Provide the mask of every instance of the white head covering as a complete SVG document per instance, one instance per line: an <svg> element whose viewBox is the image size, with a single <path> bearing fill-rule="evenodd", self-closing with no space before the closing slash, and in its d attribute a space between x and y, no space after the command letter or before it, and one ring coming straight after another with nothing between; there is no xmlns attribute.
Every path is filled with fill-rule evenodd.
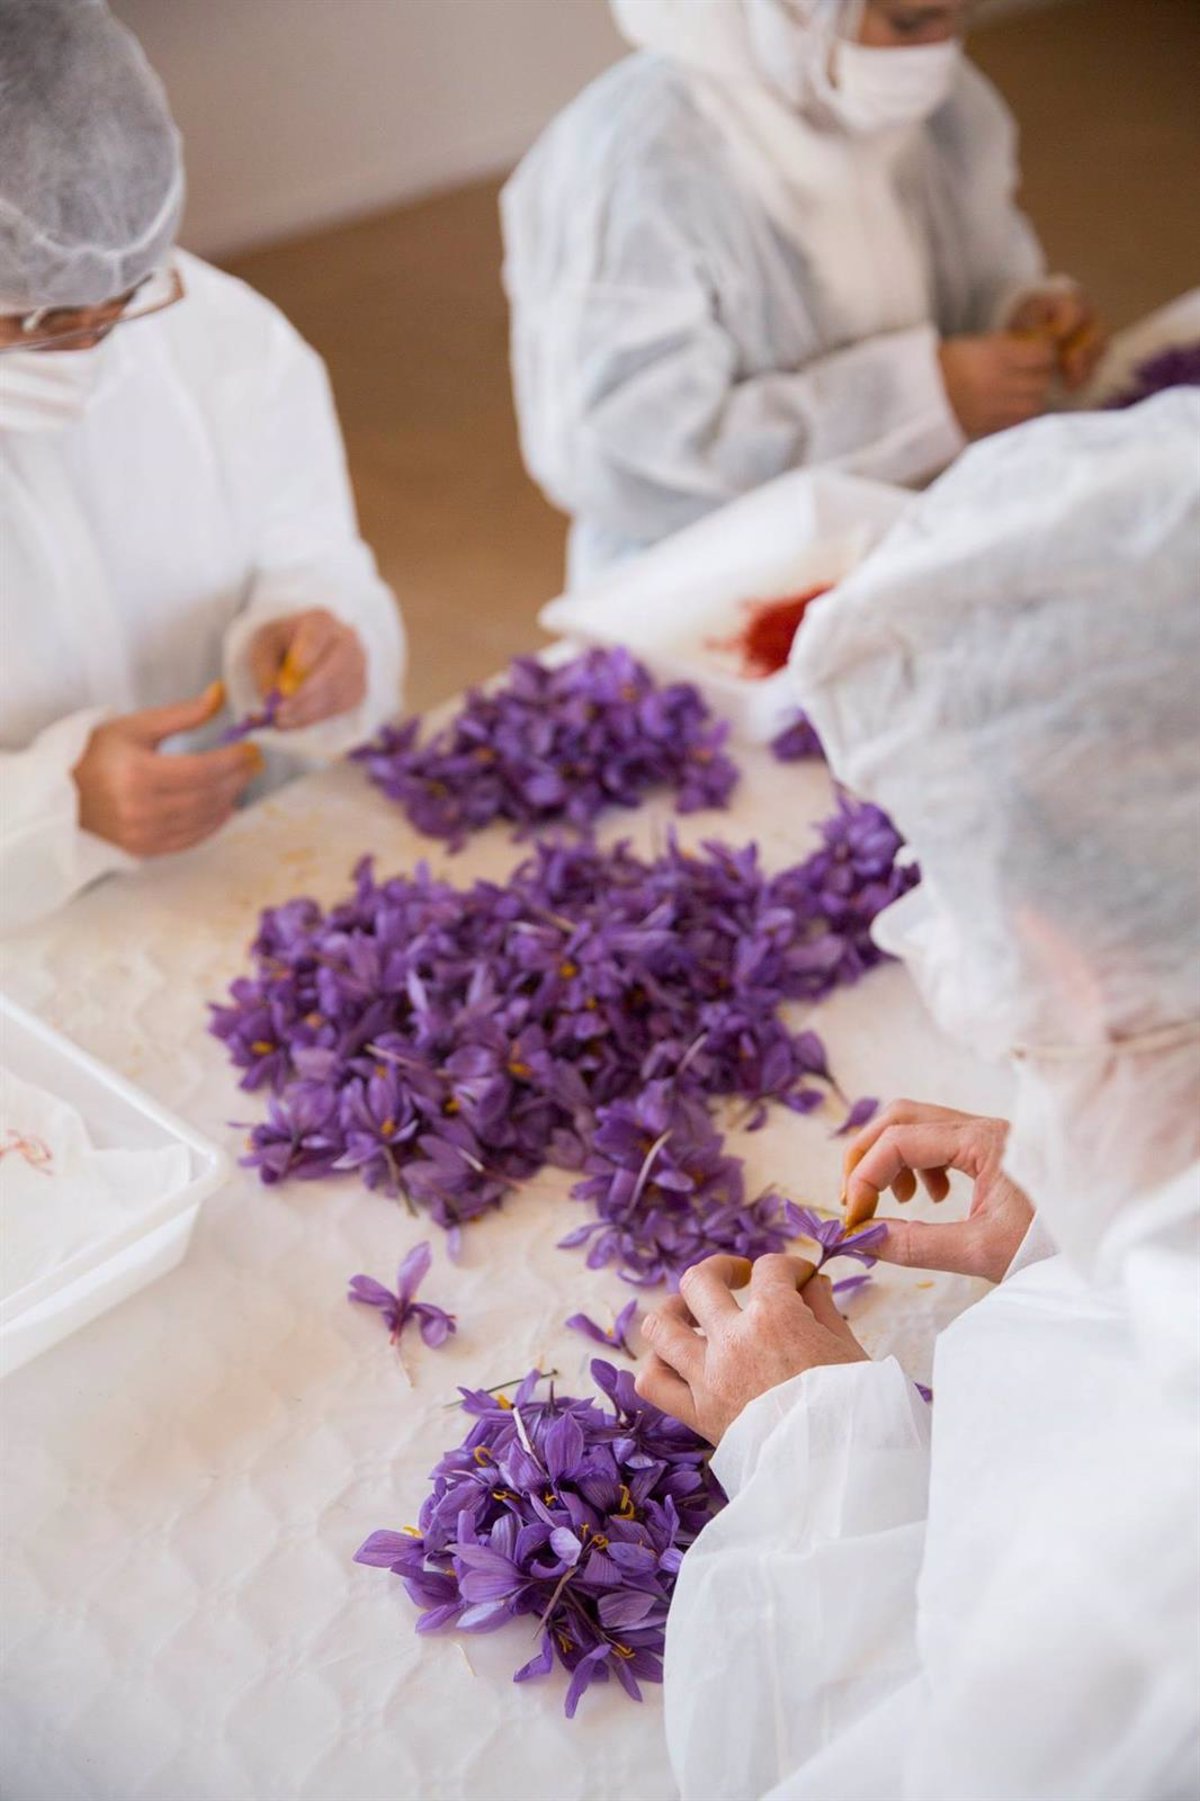
<svg viewBox="0 0 1200 1801"><path fill-rule="evenodd" d="M99 0L4 0L0 7L0 311L23 312L50 306L74 307L101 304L133 288L163 260L173 241L182 206L183 178L179 140L161 86L134 39Z"/></svg>
<svg viewBox="0 0 1200 1801"><path fill-rule="evenodd" d="M736 170L784 235L803 246L838 318L845 319L848 343L925 322L931 309L924 248L899 196L895 172L902 158L913 150L920 124L855 137L844 127L830 71L838 35L857 10L857 0L610 0L617 27L631 44L673 60L685 74L695 104L724 139ZM878 53L894 59L916 54L900 50Z"/></svg>
<svg viewBox="0 0 1200 1801"><path fill-rule="evenodd" d="M1200 910L1196 869L1200 832L1200 455L1200 394L1179 389L1126 413L1049 418L973 447L915 507L854 576L809 616L792 660L799 691L840 778L891 812L925 872L921 896L880 916L879 939L905 955L939 1020L973 1046L1017 1055L1018 1094L1006 1165L1041 1209L1060 1246L1087 1265L1114 1214L1200 1158Z"/></svg>

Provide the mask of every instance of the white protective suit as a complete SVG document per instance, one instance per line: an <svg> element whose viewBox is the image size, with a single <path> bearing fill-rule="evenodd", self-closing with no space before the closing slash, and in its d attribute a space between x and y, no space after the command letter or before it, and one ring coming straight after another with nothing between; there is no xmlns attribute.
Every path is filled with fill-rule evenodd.
<svg viewBox="0 0 1200 1801"><path fill-rule="evenodd" d="M810 614L793 655L799 690L840 777L891 811L923 864L925 899L880 935L916 954L916 976L937 1016L974 1042L1017 1051L1020 1093L1005 1164L1033 1196L1039 1214L1004 1281L940 1337L928 1410L894 1360L813 1370L763 1395L741 1414L717 1451L714 1465L732 1500L686 1556L668 1621L665 1718L683 1801L1183 1801L1200 1791L1200 924L1194 884L1200 832L1200 725L1194 687L1200 644L1200 396L1179 392L1126 413L1041 421L972 449L852 578Z"/></svg>
<svg viewBox="0 0 1200 1801"><path fill-rule="evenodd" d="M97 382L78 419L56 430L4 430L4 359L0 356L0 929L9 929L58 906L99 873L132 866L125 853L79 829L72 771L94 726L103 718L195 696L223 672L231 713L240 717L260 704L246 664L249 640L266 620L321 606L353 625L367 651L368 693L356 711L300 731L258 735L275 772L335 756L357 743L399 707L404 643L396 603L358 532L339 430L322 362L271 304L246 286L190 256L179 255L187 297L166 312L120 327L95 352L55 353L64 366L95 358Z"/></svg>
<svg viewBox="0 0 1200 1801"><path fill-rule="evenodd" d="M1015 125L1000 97L980 73L960 58L946 100L925 120L875 131L849 129L827 75L845 17L843 0L613 0L620 29L643 50L598 78L548 129L507 185L502 201L515 389L525 463L551 500L574 517L569 568L574 584L793 466L824 464L893 482L918 482L945 466L965 444L940 378L939 337L998 327L1021 296L1044 282L1043 254L1016 201ZM876 59L928 58L928 49L865 52Z"/></svg>

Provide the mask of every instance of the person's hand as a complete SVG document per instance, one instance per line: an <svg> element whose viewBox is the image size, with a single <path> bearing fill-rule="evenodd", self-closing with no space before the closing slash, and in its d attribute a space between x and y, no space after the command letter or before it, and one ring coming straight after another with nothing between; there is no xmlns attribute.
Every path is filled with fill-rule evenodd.
<svg viewBox="0 0 1200 1801"><path fill-rule="evenodd" d="M1001 1172L1001 1161L1009 1128L1007 1121L971 1115L940 1107L903 1100L891 1103L850 1144L845 1157L845 1205L847 1226L854 1227L873 1218L881 1194L888 1188L901 1205L913 1199L919 1179L934 1202L943 1202L949 1191L951 1169L972 1177L974 1189L968 1218L943 1224L887 1219L888 1235L872 1252L880 1260L908 1266L966 1274L1000 1281L1033 1220L1033 1208L1024 1193Z"/></svg>
<svg viewBox="0 0 1200 1801"><path fill-rule="evenodd" d="M828 1279L814 1274L814 1266L803 1258L771 1253L755 1260L716 1254L685 1271L678 1294L670 1297L643 1321L641 1330L651 1352L638 1374L636 1387L640 1395L715 1444L751 1400L812 1367L868 1360L837 1309ZM750 1286L745 1307L739 1307L732 1290Z"/></svg>
<svg viewBox="0 0 1200 1801"><path fill-rule="evenodd" d="M313 609L269 622L257 631L248 646L250 673L261 696L276 690L283 696L274 723L280 730L297 730L346 712L360 704L366 691L366 655L355 630L325 609Z"/></svg>
<svg viewBox="0 0 1200 1801"><path fill-rule="evenodd" d="M229 818L240 795L262 766L262 755L253 745L241 744L194 754L164 754L156 748L164 738L200 727L215 716L223 703L223 689L218 681L196 699L122 716L96 727L72 773L79 796L79 823L84 829L137 857L150 857L187 849L211 835Z"/></svg>
<svg viewBox="0 0 1200 1801"><path fill-rule="evenodd" d="M950 405L968 439L977 439L1028 421L1044 412L1057 365L1056 346L1048 338L1018 335L1014 332L996 332L984 335L944 339L939 351L942 379Z"/></svg>
<svg viewBox="0 0 1200 1801"><path fill-rule="evenodd" d="M1045 289L1028 297L1014 310L1008 322L1009 331L1049 341L1054 347L1062 380L1068 391L1076 391L1091 378L1108 345L1108 332L1090 299L1078 288Z"/></svg>

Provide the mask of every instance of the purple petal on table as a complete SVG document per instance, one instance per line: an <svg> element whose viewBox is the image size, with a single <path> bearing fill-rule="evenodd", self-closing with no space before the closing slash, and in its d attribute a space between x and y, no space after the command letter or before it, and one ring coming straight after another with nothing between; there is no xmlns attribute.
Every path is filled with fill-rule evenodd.
<svg viewBox="0 0 1200 1801"><path fill-rule="evenodd" d="M877 1097L865 1096L854 1102L842 1124L831 1136L836 1137L845 1136L867 1124L874 1116L878 1110L880 1103Z"/></svg>

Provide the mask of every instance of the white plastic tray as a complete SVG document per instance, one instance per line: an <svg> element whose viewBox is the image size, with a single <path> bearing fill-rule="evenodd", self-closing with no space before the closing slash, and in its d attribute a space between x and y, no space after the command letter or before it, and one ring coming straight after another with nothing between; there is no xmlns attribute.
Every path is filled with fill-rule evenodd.
<svg viewBox="0 0 1200 1801"><path fill-rule="evenodd" d="M223 1152L136 1088L0 993L0 1057L15 1073L77 1107L97 1147L154 1148L181 1142L189 1155L190 1181L148 1207L130 1225L81 1249L55 1270L0 1300L0 1376L5 1376L168 1271L182 1261L201 1202L228 1176L228 1161Z"/></svg>
<svg viewBox="0 0 1200 1801"><path fill-rule="evenodd" d="M745 741L766 742L789 721L796 704L787 670L757 680L740 674L738 653L722 648L745 626L747 603L776 599L842 580L882 538L913 500L908 490L829 472L797 471L780 478L676 534L579 591L560 596L541 609L542 626L588 644L623 644L661 677L691 680Z"/></svg>

